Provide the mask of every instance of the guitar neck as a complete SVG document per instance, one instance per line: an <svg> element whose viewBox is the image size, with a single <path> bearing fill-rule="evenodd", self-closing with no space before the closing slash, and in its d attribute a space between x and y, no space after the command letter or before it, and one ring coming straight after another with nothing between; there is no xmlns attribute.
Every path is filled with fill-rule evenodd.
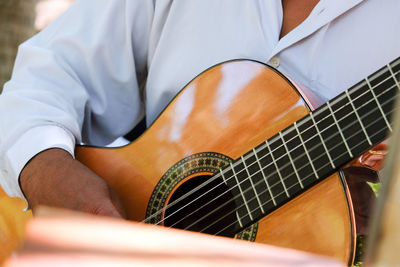
<svg viewBox="0 0 400 267"><path fill-rule="evenodd" d="M241 229L257 221L312 186L335 172L343 165L384 140L388 133L392 131L390 120L394 107L395 98L400 88L398 76L400 71L400 57L394 61L376 72L311 113L253 149L234 162L219 173L229 187L236 200L238 225Z"/></svg>

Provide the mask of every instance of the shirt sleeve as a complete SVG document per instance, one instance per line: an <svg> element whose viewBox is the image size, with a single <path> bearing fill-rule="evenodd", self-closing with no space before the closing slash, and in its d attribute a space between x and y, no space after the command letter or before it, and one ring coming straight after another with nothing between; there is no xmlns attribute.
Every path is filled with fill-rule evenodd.
<svg viewBox="0 0 400 267"><path fill-rule="evenodd" d="M143 116L142 94L139 85L146 71L148 38L151 27L154 5L153 1L143 0L79 0L61 16L44 30L26 42L20 45L11 80L5 84L0 100L0 154L1 184L10 196L22 196L18 183L19 174L28 161L39 152L55 147L64 149L73 155L75 143L82 142L98 145L104 145L129 131Z"/></svg>

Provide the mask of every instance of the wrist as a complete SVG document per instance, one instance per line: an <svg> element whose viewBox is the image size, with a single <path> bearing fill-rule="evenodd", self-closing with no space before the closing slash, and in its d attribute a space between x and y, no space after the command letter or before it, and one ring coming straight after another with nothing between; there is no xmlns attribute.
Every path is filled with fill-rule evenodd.
<svg viewBox="0 0 400 267"><path fill-rule="evenodd" d="M71 154L65 150L58 148L50 148L39 153L29 160L22 170L19 177L19 185L30 206L36 206L40 201L42 192L52 192L44 189L50 184L48 180L51 179L56 179L61 176L55 174L56 171L60 171L67 166L69 161L74 161L74 160Z"/></svg>

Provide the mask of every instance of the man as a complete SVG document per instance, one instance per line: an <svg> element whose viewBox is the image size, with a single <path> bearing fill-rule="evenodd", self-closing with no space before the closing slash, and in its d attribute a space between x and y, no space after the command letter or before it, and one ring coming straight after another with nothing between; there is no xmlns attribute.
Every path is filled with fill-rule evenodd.
<svg viewBox="0 0 400 267"><path fill-rule="evenodd" d="M64 15L35 37L20 46L12 80L5 85L3 94L0 98L0 136L1 170L4 177L3 185L11 195L21 195L17 179L30 205L44 204L118 217L124 216L124 212L115 195L105 182L72 157L75 144L81 142L97 145L104 145L125 134L146 114L147 124L151 123L180 89L201 71L220 62L236 58L247 58L269 63L298 83L307 88L323 102L335 96L371 73L399 56L400 52L399 18L400 2L396 0L381 1L377 0L258 0L191 0L187 1L153 0L130 1L126 0L82 0L76 2Z"/></svg>

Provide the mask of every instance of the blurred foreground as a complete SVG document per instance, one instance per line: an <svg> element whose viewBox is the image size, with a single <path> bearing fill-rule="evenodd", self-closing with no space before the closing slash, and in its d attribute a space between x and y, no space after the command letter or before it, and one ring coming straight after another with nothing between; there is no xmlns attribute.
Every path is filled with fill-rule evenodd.
<svg viewBox="0 0 400 267"><path fill-rule="evenodd" d="M342 264L331 259L298 251L220 237L162 227L123 220L50 209L39 212L39 216L28 223L27 228L27 238L23 249L5 263L5 267L16 267L85 266L174 266L279 266L343 266Z"/></svg>

